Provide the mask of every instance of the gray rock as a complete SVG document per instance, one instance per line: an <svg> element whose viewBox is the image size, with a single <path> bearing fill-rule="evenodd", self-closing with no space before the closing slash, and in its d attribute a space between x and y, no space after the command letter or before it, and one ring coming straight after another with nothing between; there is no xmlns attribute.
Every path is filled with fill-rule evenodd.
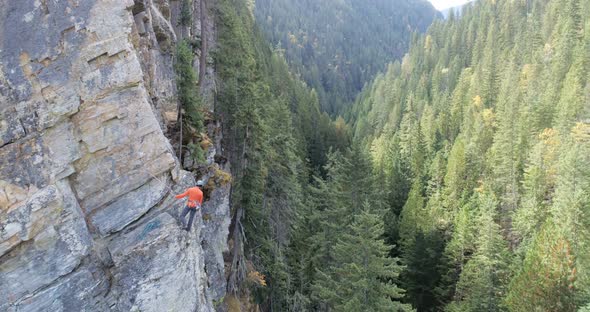
<svg viewBox="0 0 590 312"><path fill-rule="evenodd" d="M176 121L178 110L178 104L176 98L176 77L173 66L174 62L174 54L169 45L175 42L177 37L174 32L170 32L170 26L174 27L178 22L175 18L179 12L171 9L176 14L172 14L172 19L168 22L163 22L157 16L163 15L154 11L159 9L149 0L137 0L134 9L136 30L139 36L138 40L139 42L138 53L144 74L144 81L150 93L153 107L160 112L157 116L163 130ZM164 27L163 38L158 39L157 30L154 24L163 23ZM178 1L170 2L170 8L180 5ZM166 4L160 7L166 8Z"/></svg>
<svg viewBox="0 0 590 312"><path fill-rule="evenodd" d="M3 182L22 189L33 187L37 189L45 188L49 185L50 171L50 164L47 156L47 149L41 137L33 137L18 143L13 143L0 148L0 176ZM13 204L17 201L21 201L25 198L17 197L10 199L9 204Z"/></svg>
<svg viewBox="0 0 590 312"><path fill-rule="evenodd" d="M207 40L209 52L207 58L206 71L203 83L201 85L201 96L203 100L203 104L213 112L215 102L214 98L217 91L217 88L215 76L215 65L212 57L212 52L216 50L217 42L216 43L217 35L217 27L215 23L215 17L209 15L206 19L207 32L205 40ZM193 18L193 24L191 28L193 36L200 36L202 27L200 18ZM193 1L193 16L200 17L201 14L200 9L200 1ZM199 52L199 57L196 57L193 66L197 74L199 72L200 58L200 50ZM207 1L208 9L211 12L215 3L211 1Z"/></svg>
<svg viewBox="0 0 590 312"><path fill-rule="evenodd" d="M229 200L230 184L216 188L210 196L211 199L203 204L203 211L204 219L201 233L202 243L205 254L205 265L210 286L208 290L212 300L217 301L221 299L225 296L226 292L225 263L223 257L223 253L227 251L227 240L231 218L230 213L230 204Z"/></svg>
<svg viewBox="0 0 590 312"><path fill-rule="evenodd" d="M42 139L46 147L47 153L46 157L50 160L49 168L50 176L57 179L62 179L68 176L74 172L73 162L82 157L78 140L75 135L73 123L68 122L64 122L49 129L42 134Z"/></svg>
<svg viewBox="0 0 590 312"><path fill-rule="evenodd" d="M0 147L17 140L25 136L25 131L15 113L10 111L0 112Z"/></svg>
<svg viewBox="0 0 590 312"><path fill-rule="evenodd" d="M160 10L163 7L158 8L157 6L151 5L150 8L152 20L152 26L158 43L161 49L165 51L169 51L171 47L171 44L175 43L177 39L173 28L169 20L164 15Z"/></svg>
<svg viewBox="0 0 590 312"><path fill-rule="evenodd" d="M161 181L167 178L163 175L156 177L148 183L133 191L127 193L121 197L115 202L100 210L91 216L90 221L93 225L98 230L101 235L105 236L121 230L134 221L135 221L145 214L148 210L159 202L168 190L166 185Z"/></svg>
<svg viewBox="0 0 590 312"><path fill-rule="evenodd" d="M205 296L206 277L204 273L201 247L198 238L199 234L195 232L188 233L180 228L176 220L169 213L162 213L139 227L112 242L109 248L114 262L112 291L116 296L116 310L123 311L195 311L211 311L211 304Z"/></svg>
<svg viewBox="0 0 590 312"><path fill-rule="evenodd" d="M74 178L74 187L80 199L85 212L90 213L101 206L107 204L118 197L139 187L150 180L151 176L160 174L171 169L174 165L174 161L170 146L163 135L147 101L145 91L141 88L133 88L119 92L99 101L96 105L85 108L73 117L74 122L78 125L82 141L87 150L92 154L75 163L77 173Z"/></svg>
<svg viewBox="0 0 590 312"><path fill-rule="evenodd" d="M181 169L165 133L176 121L177 106L172 47L178 35L173 22L178 20L178 4L165 0L122 0L54 1L20 0L16 1L0 1L0 299L0 311L213 311L213 301L223 297L225 288L222 252L226 249L225 240L229 223L229 186L216 190L203 209L211 218L204 222L199 212L191 233L180 230L177 219L184 202L173 197L195 183L194 175ZM216 149L209 151L209 165L213 165L213 155L222 151L216 136ZM211 63L207 80L215 81ZM210 132L221 132L217 124Z"/></svg>
<svg viewBox="0 0 590 312"><path fill-rule="evenodd" d="M103 270L92 263L92 265L81 267L76 271L60 280L52 286L42 290L30 297L21 300L8 310L10 312L14 311L25 312L44 312L48 311L55 312L78 311L105 311L109 310L107 303L104 299L109 287L108 279Z"/></svg>
<svg viewBox="0 0 590 312"><path fill-rule="evenodd" d="M76 201L67 183L61 181L58 186L50 186L38 192L23 205L10 211L5 218L1 218L0 225L2 229L2 256L0 264L0 297L9 299L0 302L0 310L4 310L8 304L54 282L58 278L72 272L89 252L93 244Z"/></svg>

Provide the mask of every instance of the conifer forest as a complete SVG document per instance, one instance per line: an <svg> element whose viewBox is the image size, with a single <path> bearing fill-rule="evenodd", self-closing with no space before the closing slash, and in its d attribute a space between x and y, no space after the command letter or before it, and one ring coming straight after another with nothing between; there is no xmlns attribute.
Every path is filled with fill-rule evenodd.
<svg viewBox="0 0 590 312"><path fill-rule="evenodd" d="M422 8L427 4L419 1L300 1L262 0L240 4L238 0L222 0L220 5L221 49L216 56L224 83L219 101L224 101L234 147L232 163L237 172L232 202L244 231L235 236L243 245L243 252L233 257L244 257L265 276L265 286L254 283L248 287L253 301L266 311L590 311L590 2L582 0L478 0L464 6L461 14L451 13L447 20ZM388 24L379 19L389 12L379 7L389 3L397 11ZM337 69L341 61L348 62L347 70L331 71L320 67ZM334 27L347 36L343 41L334 37ZM402 18L413 26L395 27ZM364 53L341 58L343 51ZM429 17L433 23L426 29L423 24ZM375 73L358 91L367 75Z"/></svg>

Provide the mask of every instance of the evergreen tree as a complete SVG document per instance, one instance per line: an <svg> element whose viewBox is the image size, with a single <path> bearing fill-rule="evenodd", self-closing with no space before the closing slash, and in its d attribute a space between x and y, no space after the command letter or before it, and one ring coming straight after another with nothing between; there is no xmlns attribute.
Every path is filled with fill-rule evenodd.
<svg viewBox="0 0 590 312"><path fill-rule="evenodd" d="M403 291L394 282L398 277L402 267L397 263L397 259L387 257L390 248L382 239L383 225L378 215L371 213L368 204L365 204L362 212L355 216L354 221L342 235L335 247L335 266L329 273L320 272L321 278L315 288L318 296L336 311L411 311L410 307L400 303L399 299L403 296Z"/></svg>
<svg viewBox="0 0 590 312"><path fill-rule="evenodd" d="M509 310L514 312L543 310L554 311L575 311L573 277L575 276L574 259L571 242L560 234L554 224L548 221L540 231L528 253L521 269L511 282L506 300Z"/></svg>
<svg viewBox="0 0 590 312"><path fill-rule="evenodd" d="M408 250L412 248L415 242L415 239L420 232L425 228L424 224L425 220L424 215L424 205L423 188L418 180L414 180L412 187L408 196L408 199L405 204L400 215L399 232L402 250Z"/></svg>
<svg viewBox="0 0 590 312"><path fill-rule="evenodd" d="M437 301L436 287L440 283L441 275L437 268L442 256L444 246L441 233L437 232L424 233L420 231L416 233L411 246L405 247L402 254L404 263L406 268L402 273L401 279L403 288L407 291L407 299L403 301L409 303L419 311L436 311Z"/></svg>
<svg viewBox="0 0 590 312"><path fill-rule="evenodd" d="M448 303L455 299L463 298L464 294L459 290L458 292L456 285L467 261L471 258L476 247L475 242L477 226L475 215L475 209L478 203L473 199L464 205L463 205L455 217L454 223L454 230L450 239L445 248L441 262L438 268L442 275L441 280L436 289L438 299L440 303Z"/></svg>
<svg viewBox="0 0 590 312"><path fill-rule="evenodd" d="M183 40L177 44L175 69L177 76L178 99L181 106L186 112L189 118L188 123L199 132L203 129L203 119L201 109L201 105L197 87L196 76L192 66L193 60L193 53L191 47L187 41Z"/></svg>
<svg viewBox="0 0 590 312"><path fill-rule="evenodd" d="M457 286L454 302L447 307L447 311L503 311L502 299L505 292L509 276L509 255L507 242L503 239L500 226L495 222L497 202L489 191L485 191L478 195L479 216L476 224L477 229L474 254L462 270Z"/></svg>
<svg viewBox="0 0 590 312"><path fill-rule="evenodd" d="M587 181L588 129L588 63L590 2L575 0L551 0L509 1L478 1L466 8L461 17L435 22L426 34L412 36L409 54L364 88L356 103L347 113L355 138L371 148L375 166L387 182L389 210L385 216L388 242L400 245L402 260L411 274L402 275L403 285L408 289L408 301L425 310L446 305L448 310L561 310L570 306L580 308L589 302L587 234L588 223ZM422 262L437 265L440 280L436 286L437 302L421 305L418 292L430 288L420 274ZM432 261L417 248L435 249L427 234L441 232L444 253L439 259ZM541 277L545 273L563 280L572 279L570 294L561 296L560 284ZM561 253L552 258L545 255L567 245L571 245L571 256ZM534 291L562 305L557 307L530 294ZM539 287L525 288L531 280L538 281ZM553 272L559 267L564 268L562 273ZM508 283L512 270L515 277Z"/></svg>
<svg viewBox="0 0 590 312"><path fill-rule="evenodd" d="M525 150L520 144L519 139L520 139L519 130L517 124L519 108L519 92L513 86L517 84L516 79L519 77L514 73L514 64L510 64L505 72L505 76L499 97L497 118L498 128L494 137L494 142L491 148L491 159L495 180L493 186L494 190L500 195L502 216L508 216L516 209L519 199L520 190L519 182L521 179L521 171L522 151Z"/></svg>
<svg viewBox="0 0 590 312"><path fill-rule="evenodd" d="M522 202L513 219L513 223L515 231L521 241L520 248L524 250L547 219L549 212L549 207L554 196L554 192L557 172L557 160L560 141L556 131L552 129L546 129L539 137L539 141L533 148L529 157L529 163L525 169L523 185L524 189Z"/></svg>
<svg viewBox="0 0 590 312"><path fill-rule="evenodd" d="M405 166L399 150L399 141L396 136L387 151L386 162L383 166L383 171L385 171L384 184L386 193L385 196L386 204L389 209L385 212L384 221L386 242L389 244L394 244L398 242L400 237L399 228L399 218L408 196L410 186L410 170ZM396 249L392 249L392 256L400 256Z"/></svg>
<svg viewBox="0 0 590 312"><path fill-rule="evenodd" d="M290 244L293 228L302 208L303 187L309 180L307 164L312 168L322 166L325 161L324 149L328 150L332 145L345 146L349 135L329 119L319 115L319 103L311 91L289 71L285 61L279 53L269 48L254 23L250 8L242 0L221 0L215 4L218 29L218 48L214 55L220 84L217 98L219 113L224 122L224 137L234 177L231 200L233 216L230 236L233 244L229 269L228 290L232 296L244 292L246 277L253 273L266 275L266 287L257 287L251 290L256 303L264 309L281 310L287 309L292 302L290 295L293 270L289 267L293 250ZM307 156L313 154L312 163L306 161ZM302 265L310 264L309 256ZM316 134L320 140L312 142ZM254 266L246 267L247 260ZM319 154L313 150L320 146ZM304 123L306 127L295 127Z"/></svg>
<svg viewBox="0 0 590 312"><path fill-rule="evenodd" d="M570 288L573 294L576 304L584 303L590 300L590 276L587 270L590 268L590 249L586 242L590 239L590 124L578 123L572 130L562 146L559 159L554 202L550 210L553 222L560 234L570 246L571 250L570 259L573 259L573 272L570 277L571 281Z"/></svg>
<svg viewBox="0 0 590 312"><path fill-rule="evenodd" d="M473 181L469 181L467 173L467 164L464 140L460 138L455 141L455 143L450 152L444 182L445 186L444 191L444 205L446 208L445 215L440 216L448 220L453 219L453 217L462 205L462 199L467 191L468 186Z"/></svg>

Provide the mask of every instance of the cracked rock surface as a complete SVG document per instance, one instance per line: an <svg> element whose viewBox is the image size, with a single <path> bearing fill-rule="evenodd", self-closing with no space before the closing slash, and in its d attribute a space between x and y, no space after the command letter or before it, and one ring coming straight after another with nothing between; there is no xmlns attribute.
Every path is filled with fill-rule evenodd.
<svg viewBox="0 0 590 312"><path fill-rule="evenodd" d="M174 194L195 183L195 176L182 170L165 132L177 114L172 50L181 30L175 28L180 1L156 0L19 0L0 2L0 299L0 311L214 311L213 301L225 296L225 287L222 252L226 249L227 228L229 224L229 187L222 187L215 190L202 212L214 216L204 221L199 211L191 234L181 230L177 221L183 203L175 200Z"/></svg>

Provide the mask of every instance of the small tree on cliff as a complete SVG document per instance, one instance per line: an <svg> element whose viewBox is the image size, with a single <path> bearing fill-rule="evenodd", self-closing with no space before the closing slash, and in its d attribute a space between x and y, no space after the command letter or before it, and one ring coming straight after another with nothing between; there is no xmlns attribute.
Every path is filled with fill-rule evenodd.
<svg viewBox="0 0 590 312"><path fill-rule="evenodd" d="M182 153L183 113L183 109L188 117L188 121L187 125L195 129L197 133L201 133L203 126L203 118L201 110L201 103L196 82L196 76L192 66L193 60L193 53L191 47L187 41L183 40L178 43L177 47L175 68L177 79L178 103L179 103L178 112L178 120L180 123L180 148L179 157L182 157ZM202 158L202 151L196 151L197 159ZM197 143L197 148L201 148Z"/></svg>

